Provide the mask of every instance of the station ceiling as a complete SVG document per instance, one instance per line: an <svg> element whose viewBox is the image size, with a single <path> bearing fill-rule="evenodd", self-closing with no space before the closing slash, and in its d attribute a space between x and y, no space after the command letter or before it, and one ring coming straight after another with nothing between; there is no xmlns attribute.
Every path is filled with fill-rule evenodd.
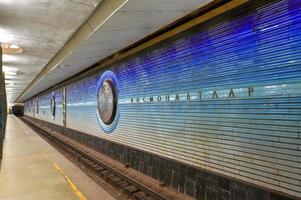
<svg viewBox="0 0 301 200"><path fill-rule="evenodd" d="M17 71L16 75L11 75L7 72L6 81L7 94L9 103L21 102L59 82L74 75L90 66L98 61L107 57L121 49L137 41L192 11L209 3L214 0L100 0L22 0L18 1L12 0L0 0L0 42L4 42L17 45L23 48L23 53L16 55L3 55L4 71Z"/></svg>

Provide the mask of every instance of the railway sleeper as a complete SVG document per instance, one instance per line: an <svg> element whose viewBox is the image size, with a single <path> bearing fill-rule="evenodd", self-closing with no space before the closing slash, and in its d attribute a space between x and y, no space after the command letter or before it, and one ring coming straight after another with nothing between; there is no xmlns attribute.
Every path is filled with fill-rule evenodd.
<svg viewBox="0 0 301 200"><path fill-rule="evenodd" d="M131 184L123 188L123 190L128 196L132 196L134 193L139 191L137 187L133 185L131 185Z"/></svg>
<svg viewBox="0 0 301 200"><path fill-rule="evenodd" d="M138 191L140 192L133 193L135 194L133 195L135 200L155 200L155 198L151 196L150 196L146 193L142 191Z"/></svg>
<svg viewBox="0 0 301 200"><path fill-rule="evenodd" d="M106 169L102 168L104 167L98 166L96 168L95 166L95 171L98 173Z"/></svg>
<svg viewBox="0 0 301 200"><path fill-rule="evenodd" d="M120 180L122 181L118 182L118 185L121 190L130 184L125 180Z"/></svg>
<svg viewBox="0 0 301 200"><path fill-rule="evenodd" d="M113 174L109 175L107 178L107 182L114 186L115 187L117 187L118 189L119 184L118 184L122 179Z"/></svg>
<svg viewBox="0 0 301 200"><path fill-rule="evenodd" d="M99 172L99 174L102 178L106 180L106 178L109 174L110 172L109 171L105 169L105 170Z"/></svg>

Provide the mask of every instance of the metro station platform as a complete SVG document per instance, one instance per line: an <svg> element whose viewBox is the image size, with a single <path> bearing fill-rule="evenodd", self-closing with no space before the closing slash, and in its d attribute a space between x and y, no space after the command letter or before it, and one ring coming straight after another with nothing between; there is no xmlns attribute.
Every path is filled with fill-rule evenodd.
<svg viewBox="0 0 301 200"><path fill-rule="evenodd" d="M1 166L0 177L0 200L55 200L74 200L78 199L83 200L89 199L90 200L96 199L109 200L113 200L114 198L91 179L60 153L51 146L38 135L28 127L19 119L13 115L9 115L8 118L4 148L4 153Z"/></svg>

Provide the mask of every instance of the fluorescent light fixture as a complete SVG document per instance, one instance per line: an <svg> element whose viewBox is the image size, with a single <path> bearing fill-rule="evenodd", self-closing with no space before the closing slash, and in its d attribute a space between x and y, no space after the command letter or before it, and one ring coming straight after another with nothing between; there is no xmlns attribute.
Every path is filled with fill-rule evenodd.
<svg viewBox="0 0 301 200"><path fill-rule="evenodd" d="M5 75L5 77L10 76L15 76L19 75L18 71L16 69L5 66L4 65L3 69L2 69Z"/></svg>
<svg viewBox="0 0 301 200"><path fill-rule="evenodd" d="M7 43L2 43L2 46L3 54L14 55L21 54L23 51L23 49L19 46L15 44Z"/></svg>
<svg viewBox="0 0 301 200"><path fill-rule="evenodd" d="M14 2L14 0L0 0L0 3L8 4Z"/></svg>
<svg viewBox="0 0 301 200"><path fill-rule="evenodd" d="M3 62L7 62L14 61L18 59L16 56L3 54L2 59L3 57Z"/></svg>
<svg viewBox="0 0 301 200"><path fill-rule="evenodd" d="M10 47L12 49L16 49L21 48L17 45L11 44Z"/></svg>
<svg viewBox="0 0 301 200"><path fill-rule="evenodd" d="M19 74L15 71L8 71L3 73L5 73L5 76L15 76Z"/></svg>
<svg viewBox="0 0 301 200"><path fill-rule="evenodd" d="M14 75L6 75L5 73L5 80L8 79L13 80L11 79L16 79L16 76Z"/></svg>
<svg viewBox="0 0 301 200"><path fill-rule="evenodd" d="M7 43L11 42L12 38L10 34L2 28L0 28L0 42L3 43ZM0 1L1 3L1 0Z"/></svg>
<svg viewBox="0 0 301 200"><path fill-rule="evenodd" d="M11 71L15 72L18 70L16 69L11 67L5 66L3 66L2 71L5 72L11 72Z"/></svg>

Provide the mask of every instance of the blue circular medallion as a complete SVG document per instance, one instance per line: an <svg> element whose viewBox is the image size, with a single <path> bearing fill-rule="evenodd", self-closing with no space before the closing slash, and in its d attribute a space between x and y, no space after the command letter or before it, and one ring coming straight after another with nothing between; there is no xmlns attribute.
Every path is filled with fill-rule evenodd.
<svg viewBox="0 0 301 200"><path fill-rule="evenodd" d="M98 82L97 93L97 112L98 120L103 131L107 133L109 133L113 131L117 124L119 118L118 103L118 82L117 78L113 72L111 71L105 71L101 76Z"/></svg>
<svg viewBox="0 0 301 200"><path fill-rule="evenodd" d="M53 119L55 118L56 104L55 93L53 92L50 99L50 112Z"/></svg>

